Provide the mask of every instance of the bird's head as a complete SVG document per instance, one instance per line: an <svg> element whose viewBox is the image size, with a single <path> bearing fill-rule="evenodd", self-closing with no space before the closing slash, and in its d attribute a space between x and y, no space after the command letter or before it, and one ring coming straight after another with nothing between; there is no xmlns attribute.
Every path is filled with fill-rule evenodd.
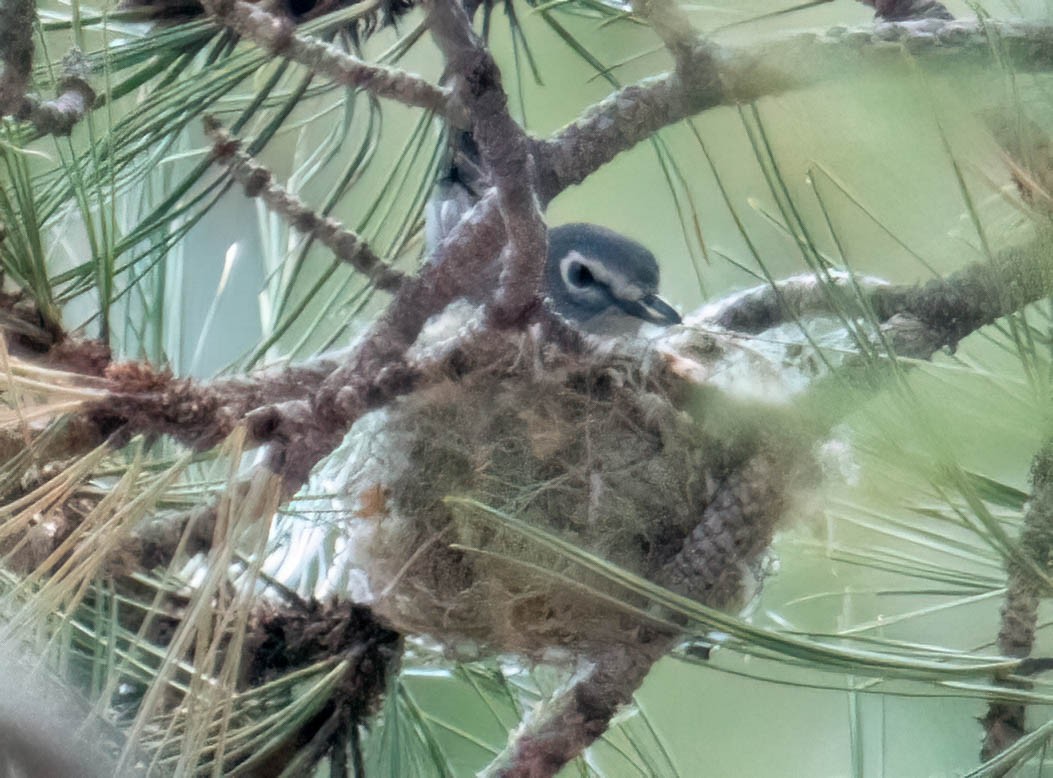
<svg viewBox="0 0 1053 778"><path fill-rule="evenodd" d="M623 334L636 332L644 322L665 326L681 323L681 316L658 295L659 269L654 255L639 243L604 227L590 224L577 223L558 226L549 230L549 249L545 279L545 292L554 311L582 329L597 334Z"/></svg>

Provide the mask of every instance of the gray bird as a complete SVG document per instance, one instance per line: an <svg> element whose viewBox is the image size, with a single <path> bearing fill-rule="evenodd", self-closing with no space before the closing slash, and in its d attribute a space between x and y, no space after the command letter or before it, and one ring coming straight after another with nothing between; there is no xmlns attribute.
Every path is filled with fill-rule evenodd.
<svg viewBox="0 0 1053 778"><path fill-rule="evenodd" d="M553 310L581 329L591 333L612 335L635 333L645 322L665 326L681 323L680 314L658 295L659 267L653 254L641 244L612 230L594 224L574 223L549 229L549 247L544 280L544 292Z"/></svg>
<svg viewBox="0 0 1053 778"><path fill-rule="evenodd" d="M542 290L551 308L581 330L600 335L635 334L645 322L665 326L681 323L680 315L658 295L659 267L653 254L641 244L616 232L598 225L575 223L549 229L549 249ZM490 183L480 167L478 153L469 134L456 132L451 141L450 159L446 175L438 182L429 206L426 221L426 242L429 248L436 246L474 205Z"/></svg>

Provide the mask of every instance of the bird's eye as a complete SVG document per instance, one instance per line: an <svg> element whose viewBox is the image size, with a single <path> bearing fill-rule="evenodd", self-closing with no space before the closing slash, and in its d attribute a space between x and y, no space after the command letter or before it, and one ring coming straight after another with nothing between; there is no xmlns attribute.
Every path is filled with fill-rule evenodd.
<svg viewBox="0 0 1053 778"><path fill-rule="evenodd" d="M573 262L569 268L568 277L569 282L574 286L581 288L591 285L595 282L594 276L590 270L585 264L578 262Z"/></svg>

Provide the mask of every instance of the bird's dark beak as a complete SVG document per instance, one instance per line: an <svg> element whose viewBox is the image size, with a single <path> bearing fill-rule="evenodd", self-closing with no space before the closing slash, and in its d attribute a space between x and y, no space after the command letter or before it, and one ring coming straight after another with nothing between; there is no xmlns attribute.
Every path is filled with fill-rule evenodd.
<svg viewBox="0 0 1053 778"><path fill-rule="evenodd" d="M649 294L635 301L618 301L621 308L633 316L658 325L667 326L681 323L682 319L678 312L668 303L656 294Z"/></svg>

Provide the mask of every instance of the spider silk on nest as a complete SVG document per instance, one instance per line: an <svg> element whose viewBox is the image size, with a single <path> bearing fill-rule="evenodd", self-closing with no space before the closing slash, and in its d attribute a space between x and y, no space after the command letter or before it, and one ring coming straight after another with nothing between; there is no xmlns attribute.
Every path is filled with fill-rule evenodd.
<svg viewBox="0 0 1053 778"><path fill-rule="evenodd" d="M585 655L600 647L637 640L652 616L669 618L600 573L492 517L508 514L638 575L714 608L739 611L757 590L775 528L817 480L816 438L790 408L794 373L731 336L686 325L667 329L655 338L587 339L584 349L566 349L546 340L537 327L523 332L494 332L479 325L480 313L464 305L458 326L423 339L411 356L420 364L434 365L434 381L358 422L339 457L347 495L350 554L367 579L371 607L401 632L430 636L457 655L512 653L538 660L566 653ZM488 506L490 519L465 506L465 500Z"/></svg>

